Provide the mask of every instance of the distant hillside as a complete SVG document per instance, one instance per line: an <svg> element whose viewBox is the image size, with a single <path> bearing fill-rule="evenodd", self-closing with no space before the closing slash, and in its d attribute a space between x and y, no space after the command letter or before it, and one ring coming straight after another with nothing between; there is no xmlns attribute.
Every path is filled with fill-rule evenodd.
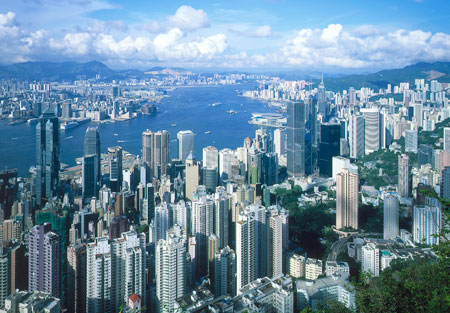
<svg viewBox="0 0 450 313"><path fill-rule="evenodd" d="M92 78L99 74L103 77L107 77L115 74L116 72L112 70L103 63L95 61L83 63L71 62L63 62L59 63L53 62L30 62L20 63L4 66L0 66L0 78L15 78L33 80L65 80L63 79L71 80L75 79L80 75L84 75L88 78Z"/></svg>
<svg viewBox="0 0 450 313"><path fill-rule="evenodd" d="M397 85L401 82L407 82L414 83L414 79L418 78L422 78L430 80L435 79L441 82L450 83L450 62L442 62L428 63L422 62L399 69L383 70L375 73L363 75L350 75L345 77L335 78L325 78L324 82L327 89L332 90L338 90L347 89L351 87L358 89L362 87L368 87L376 89L382 88L386 88L388 84Z"/></svg>

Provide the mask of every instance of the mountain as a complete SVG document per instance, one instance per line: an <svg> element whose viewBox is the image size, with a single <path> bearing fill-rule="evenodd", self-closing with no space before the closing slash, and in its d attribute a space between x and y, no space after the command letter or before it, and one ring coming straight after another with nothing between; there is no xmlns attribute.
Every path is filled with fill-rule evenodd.
<svg viewBox="0 0 450 313"><path fill-rule="evenodd" d="M103 77L107 77L117 74L103 63L96 61L92 61L84 63L70 62L63 62L59 63L53 62L29 62L13 64L12 65L0 66L0 78L15 78L33 80L71 80L75 79L80 75L84 75L88 78L94 78L98 73Z"/></svg>
<svg viewBox="0 0 450 313"><path fill-rule="evenodd" d="M439 82L450 83L450 62L439 62L429 63L422 62L399 69L384 70L374 73L362 75L349 75L344 77L334 78L326 78L324 81L325 85L328 90L338 90L347 89L351 87L358 89L362 87L368 87L376 89L382 88L386 88L388 84L397 85L401 82L407 82L414 83L414 79L419 78L430 80L437 79Z"/></svg>

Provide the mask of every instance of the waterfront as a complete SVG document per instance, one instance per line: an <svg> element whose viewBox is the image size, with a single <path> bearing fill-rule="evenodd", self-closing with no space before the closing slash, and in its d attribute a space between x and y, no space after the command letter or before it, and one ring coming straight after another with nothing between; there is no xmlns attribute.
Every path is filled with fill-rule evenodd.
<svg viewBox="0 0 450 313"><path fill-rule="evenodd" d="M170 132L171 140L171 157L176 158L178 151L176 137L177 132L181 130L190 129L196 134L195 141L195 155L200 161L202 157L202 148L208 145L212 145L220 149L228 147L233 149L242 145L245 137L254 135L255 127L248 123L252 113L260 113L275 112L277 108L271 108L263 101L238 96L236 90L252 89L253 85L229 85L213 87L191 87L179 88L169 92L169 97L163 99L158 106L159 113L153 116L143 116L127 121L111 123L99 123L91 122L65 131L61 130L61 162L74 166L76 157L80 157L83 153L83 141L86 128L90 126L98 126L100 131L102 153L106 152L108 146L120 145L125 150L135 154L141 154L141 134L144 130L149 129L154 131L166 129ZM28 167L35 165L35 125L22 124L18 125L9 125L4 121L0 121L0 167L18 168L19 175L28 175ZM234 110L238 114L227 114L228 110ZM204 134L210 130L211 134Z"/></svg>

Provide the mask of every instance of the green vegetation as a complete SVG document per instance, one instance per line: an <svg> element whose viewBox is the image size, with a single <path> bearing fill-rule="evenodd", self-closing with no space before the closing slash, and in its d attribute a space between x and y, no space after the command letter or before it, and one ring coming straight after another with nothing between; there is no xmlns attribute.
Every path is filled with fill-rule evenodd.
<svg viewBox="0 0 450 313"><path fill-rule="evenodd" d="M367 205L361 204L359 207L358 217L359 221L358 222L361 229L368 233L383 233L383 207L382 202L379 206L375 207L372 205Z"/></svg>
<svg viewBox="0 0 450 313"><path fill-rule="evenodd" d="M419 144L428 144L432 145L434 149L442 149L442 145L438 144L443 135L443 131L444 127L450 127L450 118L448 118L443 121L436 124L434 130L430 132L420 131L419 132L418 138Z"/></svg>
<svg viewBox="0 0 450 313"><path fill-rule="evenodd" d="M397 183L398 167L398 154L392 151L386 150L379 150L365 156L358 161L357 164L360 170L359 172L360 176L361 184L365 184L371 186L373 186L377 189L382 186L384 186ZM369 168L363 165L367 162L375 162L374 168ZM384 175L379 176L380 169L382 169Z"/></svg>

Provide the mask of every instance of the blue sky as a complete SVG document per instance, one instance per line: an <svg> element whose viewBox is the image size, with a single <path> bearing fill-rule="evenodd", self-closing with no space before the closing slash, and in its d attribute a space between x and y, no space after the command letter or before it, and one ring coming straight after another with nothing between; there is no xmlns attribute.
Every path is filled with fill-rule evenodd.
<svg viewBox="0 0 450 313"><path fill-rule="evenodd" d="M355 72L405 66L420 61L450 61L450 36L448 32L450 21L450 0L317 0L313 1L293 0L185 1L127 0L1 0L0 13L0 63L5 64L24 61L99 60L114 68L146 68L157 65L193 68L250 69L258 70L281 69L321 70L339 72Z"/></svg>

